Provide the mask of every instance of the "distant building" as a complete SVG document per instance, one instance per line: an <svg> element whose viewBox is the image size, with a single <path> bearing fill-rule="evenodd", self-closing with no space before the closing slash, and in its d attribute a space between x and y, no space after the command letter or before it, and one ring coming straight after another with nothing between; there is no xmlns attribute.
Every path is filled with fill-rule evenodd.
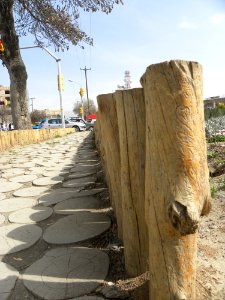
<svg viewBox="0 0 225 300"><path fill-rule="evenodd" d="M214 97L210 97L205 99L204 102L204 108L215 108L218 104L223 103L221 104L225 104L225 97L215 96Z"/></svg>
<svg viewBox="0 0 225 300"><path fill-rule="evenodd" d="M61 118L61 111L58 109L44 109L45 113L46 113L46 117L50 119L50 118L54 118L58 117L56 118Z"/></svg>
<svg viewBox="0 0 225 300"><path fill-rule="evenodd" d="M10 100L10 89L11 88L7 87L0 85L0 100L3 101L6 99L9 103Z"/></svg>

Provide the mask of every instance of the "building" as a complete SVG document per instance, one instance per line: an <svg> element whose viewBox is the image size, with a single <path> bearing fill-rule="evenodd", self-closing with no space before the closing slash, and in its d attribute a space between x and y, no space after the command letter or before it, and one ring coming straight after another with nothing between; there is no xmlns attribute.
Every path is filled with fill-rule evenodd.
<svg viewBox="0 0 225 300"><path fill-rule="evenodd" d="M204 102L204 108L215 108L218 104L223 103L221 104L225 104L225 97L215 96L214 97L210 97L205 99Z"/></svg>
<svg viewBox="0 0 225 300"><path fill-rule="evenodd" d="M0 123L12 123L11 109L10 106L10 89L11 88L0 85L0 101L2 101L7 100L8 104L7 106L1 105L0 106Z"/></svg>
<svg viewBox="0 0 225 300"><path fill-rule="evenodd" d="M61 118L61 111L58 109L44 109L44 111L46 115L46 116L48 119L53 118Z"/></svg>

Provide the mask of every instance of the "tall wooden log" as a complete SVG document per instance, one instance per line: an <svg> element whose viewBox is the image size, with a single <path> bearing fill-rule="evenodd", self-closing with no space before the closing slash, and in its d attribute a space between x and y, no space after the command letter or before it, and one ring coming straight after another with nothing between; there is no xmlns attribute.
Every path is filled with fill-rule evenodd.
<svg viewBox="0 0 225 300"><path fill-rule="evenodd" d="M118 124L116 106L115 99L112 94L106 94L104 95L100 95L97 97L98 105L98 115L100 118L101 126L100 124L101 136L101 142L104 145L100 145L100 149L102 146L102 151L105 171L107 179L110 195L111 202L117 218L118 234L121 239L122 237L122 208L120 172L121 165L120 162L120 150L118 128Z"/></svg>
<svg viewBox="0 0 225 300"><path fill-rule="evenodd" d="M208 213L210 206L210 192L208 180L208 173L204 127L204 119L202 89L202 68L197 62L171 61L149 66L141 80L144 90L146 105L146 173L145 179L146 215L149 232L149 260L151 277L150 282L150 300L157 300L185 300L195 300L196 250L197 231L200 215Z"/></svg>
<svg viewBox="0 0 225 300"><path fill-rule="evenodd" d="M123 227L123 237L126 271L132 276L136 276L148 270L148 244L147 227L144 216L145 200L144 202L145 188L145 105L143 93L143 88L131 89L133 90L117 91L115 95L117 110L118 123L120 146L121 172L121 181L122 209L124 218Z"/></svg>

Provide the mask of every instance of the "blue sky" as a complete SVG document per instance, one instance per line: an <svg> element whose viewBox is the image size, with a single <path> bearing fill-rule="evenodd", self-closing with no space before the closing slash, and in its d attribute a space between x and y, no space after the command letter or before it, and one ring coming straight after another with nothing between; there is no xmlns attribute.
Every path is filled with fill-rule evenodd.
<svg viewBox="0 0 225 300"><path fill-rule="evenodd" d="M110 93L116 89L118 84L123 85L124 71L129 70L131 74L132 87L140 86L139 80L148 65L172 59L194 60L202 64L203 68L204 90L204 97L216 96L225 94L225 0L128 0L124 0L124 5L117 5L109 16L102 13L89 14L82 13L80 23L83 29L94 38L94 48L86 45L84 51L79 47L71 46L69 51L55 53L61 60L62 72L65 78L65 90L63 94L63 106L66 111L71 111L75 102L79 100L79 86L85 87L84 72L79 68L92 68L88 71L89 93L89 98L95 100L98 94ZM34 97L34 108L38 109L51 108L59 109L59 97L57 87L57 63L41 49L32 49L30 50L22 50L22 56L26 65L28 74L28 89L29 97ZM0 65L0 84L9 86L9 79L6 69ZM32 37L25 37L20 40L21 47L34 45ZM54 48L48 48L54 53ZM77 83L72 83L67 80L72 80Z"/></svg>

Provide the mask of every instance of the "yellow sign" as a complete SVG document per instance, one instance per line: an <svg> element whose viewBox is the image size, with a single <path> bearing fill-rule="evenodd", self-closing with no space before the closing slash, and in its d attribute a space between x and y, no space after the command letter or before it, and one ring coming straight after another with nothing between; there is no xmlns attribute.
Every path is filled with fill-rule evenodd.
<svg viewBox="0 0 225 300"><path fill-rule="evenodd" d="M83 108L81 106L79 109L80 114L82 115L83 113Z"/></svg>
<svg viewBox="0 0 225 300"><path fill-rule="evenodd" d="M4 49L5 51L4 46L2 40L0 38L0 52L3 53L4 53Z"/></svg>
<svg viewBox="0 0 225 300"><path fill-rule="evenodd" d="M82 98L84 95L84 89L82 88L80 88L80 92L79 93Z"/></svg>
<svg viewBox="0 0 225 300"><path fill-rule="evenodd" d="M61 86L61 90L64 91L64 76L63 75L59 76L58 74L57 78L58 82L58 89L59 91Z"/></svg>

